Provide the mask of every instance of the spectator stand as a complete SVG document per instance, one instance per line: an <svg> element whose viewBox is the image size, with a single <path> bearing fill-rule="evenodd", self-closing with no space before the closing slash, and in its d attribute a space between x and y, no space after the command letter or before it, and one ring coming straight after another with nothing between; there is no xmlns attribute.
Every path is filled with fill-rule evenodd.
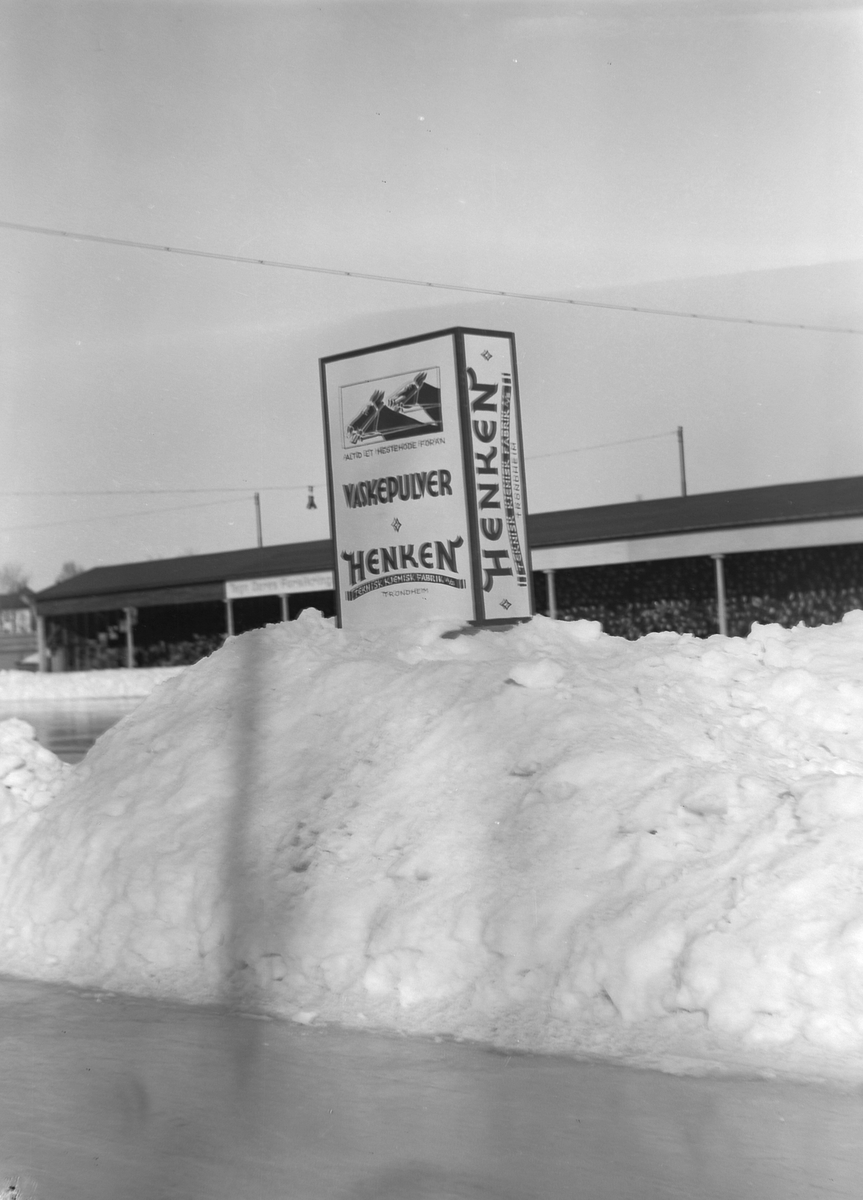
<svg viewBox="0 0 863 1200"><path fill-rule="evenodd" d="M753 622L815 625L836 621L852 608L863 607L863 476L669 498L528 515L528 530L538 609L561 619L599 620L607 633L632 639L666 629L702 637L718 632L744 636ZM333 616L332 543L319 541L95 568L38 593L34 598L41 669L82 669L130 665L183 665L211 653L230 635L297 616L307 606Z"/></svg>
<svg viewBox="0 0 863 1200"><path fill-rule="evenodd" d="M533 568L542 574L537 580L537 600L551 616L599 620L608 633L633 639L663 629L705 637L717 631L745 637L753 623L818 624L834 622L863 601L863 477L851 477L532 515L530 528Z"/></svg>
<svg viewBox="0 0 863 1200"><path fill-rule="evenodd" d="M270 623L295 618L304 607L314 606L332 616L333 608L330 540L94 568L38 593L36 599L41 670L81 670L108 667L184 665L200 660L222 644L225 637Z"/></svg>

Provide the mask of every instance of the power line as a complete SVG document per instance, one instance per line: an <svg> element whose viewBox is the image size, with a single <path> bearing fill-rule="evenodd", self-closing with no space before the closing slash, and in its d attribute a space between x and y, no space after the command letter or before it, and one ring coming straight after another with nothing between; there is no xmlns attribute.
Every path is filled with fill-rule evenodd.
<svg viewBox="0 0 863 1200"><path fill-rule="evenodd" d="M306 491L309 485L273 485L249 487L134 489L88 490L0 490L0 495L20 497L74 497L85 496L100 497L118 495L154 495L232 493L252 494L256 491ZM654 440L676 435L677 430L573 448L565 450L525 456L527 461L567 455L650 440ZM317 483L311 486L323 489L326 485ZM157 511L180 511L180 509L161 509ZM35 526L23 526L18 528L34 528ZM188 507L205 507L201 506L183 506ZM218 502L214 503L226 503L231 501Z"/></svg>
<svg viewBox="0 0 863 1200"><path fill-rule="evenodd" d="M100 497L118 495L157 495L219 493L240 493L247 496L257 491L283 491L306 490L310 485L269 485L255 488L228 487L220 488L130 489L96 490L30 490L26 491L0 490L0 495L20 497L76 497L85 496ZM88 524L100 520L159 515L236 503L239 496L228 499L154 509L105 514L98 516L75 518L58 521L0 527L0 531L5 533L58 527L83 523ZM535 455L526 456L527 461L567 455L679 435L678 430L659 433ZM322 487L326 485L316 484L312 487Z"/></svg>
<svg viewBox="0 0 863 1200"><path fill-rule="evenodd" d="M527 461L533 461L537 459L560 456L639 442L650 440L654 440L671 436L677 436L677 430L667 432L614 441L535 455L526 456Z"/></svg>
<svg viewBox="0 0 863 1200"><path fill-rule="evenodd" d="M241 487L207 488L122 489L98 490L0 490L0 495L26 497L55 496L97 496L198 494L227 493L252 494L256 491L288 491L297 490L306 491L309 485L277 485ZM310 485L323 488L323 484Z"/></svg>
<svg viewBox="0 0 863 1200"><path fill-rule="evenodd" d="M12 526L0 527L0 532L8 532L40 529L84 523L91 524L99 520L114 520L120 518L161 515L165 513L184 511L227 504L238 503L236 498L227 500L206 502L202 504L186 505L168 508L163 508L116 513L110 513L99 516L76 518L52 522Z"/></svg>
<svg viewBox="0 0 863 1200"><path fill-rule="evenodd" d="M306 491L309 485L270 485L249 487L181 488L142 489L80 490L12 490L0 489L0 495L13 497L96 497L134 495L153 495L239 493L246 495L266 491ZM677 430L550 452L525 456L526 461L562 456L668 437L677 436ZM182 511L188 508L205 507L209 505L188 505L170 509L147 510L147 513L156 511L161 512ZM24 529L45 527L30 525L5 528ZM133 515L146 515L142 509L142 513L122 514L111 514L116 516ZM326 485L317 483L311 486L324 489ZM211 502L216 504L233 502L226 500ZM53 524L66 524L75 522L67 521Z"/></svg>
<svg viewBox="0 0 863 1200"><path fill-rule="evenodd" d="M0 220L0 227L12 230L68 239L258 266L409 286L595 309L753 326L860 335L863 329L702 313L638 305L631 305L488 288L423 280L228 254L49 228Z"/></svg>

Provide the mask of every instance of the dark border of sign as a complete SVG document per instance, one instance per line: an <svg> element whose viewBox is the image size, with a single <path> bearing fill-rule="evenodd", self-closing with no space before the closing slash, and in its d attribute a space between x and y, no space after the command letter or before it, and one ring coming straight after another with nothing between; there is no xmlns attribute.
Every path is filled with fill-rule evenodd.
<svg viewBox="0 0 863 1200"><path fill-rule="evenodd" d="M332 564L337 627L342 628L341 588L337 557L337 549L335 525L335 499L332 466L332 447L331 443L326 373L326 363L331 360L321 358L319 362L323 423L324 430L330 535L332 551Z"/></svg>
<svg viewBox="0 0 863 1200"><path fill-rule="evenodd" d="M322 410L325 442L330 533L333 556L336 616L338 626L342 628L342 609L335 524L335 501L332 472L332 449L329 420L326 368L330 363L444 337L452 338L455 355L459 412L466 481L475 481L471 449L469 396L464 347L460 335L503 337L510 341L513 387L516 400L516 435L519 458L522 506L525 534L525 556L530 563L530 547L527 535L528 506L523 447L519 385L516 358L515 335L510 331L454 326L319 358ZM474 487L467 507L471 541L470 555L474 605L474 618L468 625L487 626L506 626L525 621L531 617L509 618L486 617L482 587L482 571L479 556L479 529ZM532 568L526 573L531 616L535 612L535 604Z"/></svg>

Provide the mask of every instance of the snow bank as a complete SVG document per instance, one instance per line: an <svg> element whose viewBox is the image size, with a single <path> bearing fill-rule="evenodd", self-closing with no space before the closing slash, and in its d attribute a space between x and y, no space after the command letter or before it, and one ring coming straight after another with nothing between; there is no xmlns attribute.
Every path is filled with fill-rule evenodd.
<svg viewBox="0 0 863 1200"><path fill-rule="evenodd" d="M609 1056L676 1069L720 1064L863 1077L863 612L819 630L756 626L747 639L653 634L633 643L603 635L596 623L535 621L508 631L459 636L435 623L410 632L350 635L308 612L303 618L230 639L221 651L166 682L99 741L50 803L18 809L0 829L0 969L17 974L195 1001L224 1001L294 1017L476 1038L503 1046Z"/></svg>
<svg viewBox="0 0 863 1200"><path fill-rule="evenodd" d="M60 673L39 673L27 671L0 670L0 700L13 699L43 700L92 699L147 696L159 684L183 671L184 667L113 669Z"/></svg>
<svg viewBox="0 0 863 1200"><path fill-rule="evenodd" d="M37 742L33 726L19 718L0 721L0 826L24 818L30 811L42 808L58 795L71 767Z"/></svg>

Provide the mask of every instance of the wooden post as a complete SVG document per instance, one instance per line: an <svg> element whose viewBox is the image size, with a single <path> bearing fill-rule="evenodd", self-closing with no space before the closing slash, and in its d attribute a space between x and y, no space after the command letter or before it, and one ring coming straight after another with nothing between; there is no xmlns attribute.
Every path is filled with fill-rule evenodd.
<svg viewBox="0 0 863 1200"><path fill-rule="evenodd" d="M227 635L230 637L234 636L234 627L232 601L230 598L226 598L225 601L226 609Z"/></svg>
<svg viewBox="0 0 863 1200"><path fill-rule="evenodd" d="M128 670L134 668L134 648L133 623L136 610L130 606L124 609L125 617L126 647L126 664Z"/></svg>
<svg viewBox="0 0 863 1200"><path fill-rule="evenodd" d="M282 593L279 598L281 603L281 619L284 623L289 620L288 596Z"/></svg>
<svg viewBox="0 0 863 1200"><path fill-rule="evenodd" d="M262 535L262 527L261 514L260 495L257 491L254 494L254 499L256 514L257 540L257 544L258 548L262 548L263 544Z"/></svg>
<svg viewBox="0 0 863 1200"><path fill-rule="evenodd" d="M728 635L727 611L723 561L725 555L720 553L711 555L715 563L718 627L719 633L724 636Z"/></svg>
<svg viewBox="0 0 863 1200"><path fill-rule="evenodd" d="M47 669L47 642L44 616L37 614L36 619L37 644L38 660L38 669L39 673L45 673Z"/></svg>
<svg viewBox="0 0 863 1200"><path fill-rule="evenodd" d="M687 492L683 430L683 426L677 426L677 433L679 457L681 496L686 498Z"/></svg>
<svg viewBox="0 0 863 1200"><path fill-rule="evenodd" d="M557 619L557 608L555 578L555 569L546 569L544 572L546 577L547 587L547 601L548 617L553 620Z"/></svg>

